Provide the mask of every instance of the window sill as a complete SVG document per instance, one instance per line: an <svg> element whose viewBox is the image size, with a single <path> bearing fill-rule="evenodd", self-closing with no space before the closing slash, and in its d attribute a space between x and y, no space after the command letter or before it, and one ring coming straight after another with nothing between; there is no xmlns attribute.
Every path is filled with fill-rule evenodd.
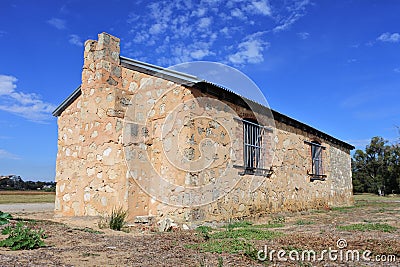
<svg viewBox="0 0 400 267"><path fill-rule="evenodd" d="M264 169L258 168L250 169L243 166L234 165L233 168L243 169L243 171L238 173L242 176L245 175L252 175L259 176L270 177L274 172L272 168L272 167L269 169Z"/></svg>
<svg viewBox="0 0 400 267"><path fill-rule="evenodd" d="M314 180L325 181L327 176L328 175L320 175L312 174L308 174L310 177L310 181L316 181Z"/></svg>

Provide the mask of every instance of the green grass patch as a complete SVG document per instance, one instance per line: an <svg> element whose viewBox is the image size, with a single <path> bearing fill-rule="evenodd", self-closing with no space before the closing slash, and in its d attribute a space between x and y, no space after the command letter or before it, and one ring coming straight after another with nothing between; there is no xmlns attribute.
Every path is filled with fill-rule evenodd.
<svg viewBox="0 0 400 267"><path fill-rule="evenodd" d="M207 233L212 231L212 228L209 226L198 226L195 230L198 232L203 233Z"/></svg>
<svg viewBox="0 0 400 267"><path fill-rule="evenodd" d="M233 254L241 254L253 260L257 260L257 250L251 240L267 240L282 236L284 235L281 232L265 230L259 228L268 228L275 225L268 224L264 225L253 225L252 223L244 221L238 221L224 226L225 230L216 230L212 231L211 227L204 226L200 226L195 230L198 232L205 238L204 243L185 245L186 248L197 249L203 252L221 253L225 252Z"/></svg>
<svg viewBox="0 0 400 267"><path fill-rule="evenodd" d="M297 225L308 225L315 224L315 222L311 221L304 220L300 219L301 220L298 220L294 223Z"/></svg>
<svg viewBox="0 0 400 267"><path fill-rule="evenodd" d="M251 227L256 228L264 228L262 229L269 228L278 228L286 226L282 223L274 223L270 222L266 224L254 225Z"/></svg>
<svg viewBox="0 0 400 267"><path fill-rule="evenodd" d="M253 223L248 221L239 221L231 223L228 224L223 226L223 228L232 229L239 228L243 228L248 227L253 225Z"/></svg>
<svg viewBox="0 0 400 267"><path fill-rule="evenodd" d="M251 246L248 241L244 240L230 239L226 239L218 240L220 239L216 240L211 240L207 242L198 244L194 244L186 245L185 247L193 249L199 249L203 252L221 253L225 252L233 254L238 254L236 253L244 252L250 246Z"/></svg>
<svg viewBox="0 0 400 267"><path fill-rule="evenodd" d="M352 231L362 231L362 232L375 230L376 231L388 232L392 232L396 231L397 228L393 226L387 224L375 223L361 223L357 224L354 224L342 226L338 226L337 228L341 230Z"/></svg>
<svg viewBox="0 0 400 267"><path fill-rule="evenodd" d="M28 191L14 191L8 192L0 191L0 204L4 204L25 203L54 203L55 201L55 193L40 192L32 191L34 192Z"/></svg>
<svg viewBox="0 0 400 267"><path fill-rule="evenodd" d="M364 193L366 194L355 194L354 196L355 202L360 201L376 202L389 201L399 201L400 199L400 195L392 196L377 196L379 195Z"/></svg>
<svg viewBox="0 0 400 267"><path fill-rule="evenodd" d="M237 239L239 238L249 240L266 240L271 239L282 236L283 234L284 233L274 231L270 231L266 230L250 228L240 228L242 229L229 230L216 232L211 234L209 238L216 239Z"/></svg>

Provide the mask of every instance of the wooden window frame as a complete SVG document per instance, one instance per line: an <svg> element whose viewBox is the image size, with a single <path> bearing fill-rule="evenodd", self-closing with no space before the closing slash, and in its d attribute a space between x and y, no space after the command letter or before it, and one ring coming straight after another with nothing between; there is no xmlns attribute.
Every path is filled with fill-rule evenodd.
<svg viewBox="0 0 400 267"><path fill-rule="evenodd" d="M319 143L321 142L315 141L303 141L307 144L310 145L311 167L311 174L308 170L307 173L312 181L317 180L325 180L327 176L324 172L324 168L323 151L327 148Z"/></svg>

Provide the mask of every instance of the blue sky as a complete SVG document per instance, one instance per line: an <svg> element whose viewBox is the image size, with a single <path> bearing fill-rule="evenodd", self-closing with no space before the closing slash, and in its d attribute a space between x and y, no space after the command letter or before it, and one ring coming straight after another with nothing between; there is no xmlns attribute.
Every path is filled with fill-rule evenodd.
<svg viewBox="0 0 400 267"><path fill-rule="evenodd" d="M54 181L57 146L57 120L51 116L51 111L69 95L80 83L83 60L83 42L88 39L97 39L97 34L104 31L121 38L121 55L166 67L183 62L203 60L219 62L235 67L251 78L263 92L272 108L363 149L373 135L393 141L400 136L395 126L400 124L400 2L395 0L375 1L370 0L336 1L296 0L270 1L264 0L192 1L188 0L134 1L84 1L80 0L60 1L22 1L1 0L0 8L0 174L17 174L26 179Z"/></svg>

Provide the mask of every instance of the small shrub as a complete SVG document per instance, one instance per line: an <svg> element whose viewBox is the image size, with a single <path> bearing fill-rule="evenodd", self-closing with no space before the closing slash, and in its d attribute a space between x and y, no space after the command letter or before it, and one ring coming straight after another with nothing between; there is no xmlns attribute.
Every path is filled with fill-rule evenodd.
<svg viewBox="0 0 400 267"><path fill-rule="evenodd" d="M121 206L120 208L116 209L118 208L113 209L109 220L109 225L110 229L120 231L123 226L124 226L126 217L127 215L127 210L124 210Z"/></svg>
<svg viewBox="0 0 400 267"><path fill-rule="evenodd" d="M45 244L42 239L46 238L44 231L40 229L38 230L34 230L24 225L23 222L19 222L14 226L8 226L2 230L2 234L8 234L9 236L4 240L0 241L0 247L9 247L13 250L29 249L33 249L45 246Z"/></svg>
<svg viewBox="0 0 400 267"><path fill-rule="evenodd" d="M5 213L1 211L0 212L0 225L4 225L8 223L11 218L12 220L12 216L8 213Z"/></svg>

